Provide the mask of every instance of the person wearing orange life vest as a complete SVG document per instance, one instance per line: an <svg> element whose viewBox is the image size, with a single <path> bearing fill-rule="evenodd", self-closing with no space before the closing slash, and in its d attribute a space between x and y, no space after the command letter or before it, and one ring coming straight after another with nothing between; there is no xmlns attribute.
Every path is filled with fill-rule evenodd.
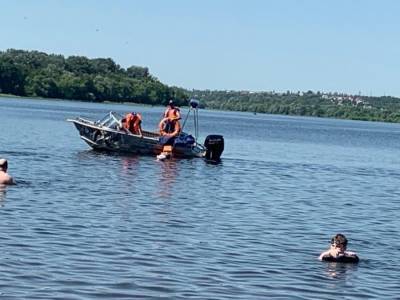
<svg viewBox="0 0 400 300"><path fill-rule="evenodd" d="M141 125L142 121L142 117L140 113L130 112L125 115L125 117L121 120L122 126L123 129L133 134L140 135L142 138L142 130Z"/></svg>
<svg viewBox="0 0 400 300"><path fill-rule="evenodd" d="M181 126L179 121L180 117L164 117L159 124L159 128L161 136L170 137L174 137L178 136L181 131Z"/></svg>
<svg viewBox="0 0 400 300"><path fill-rule="evenodd" d="M160 134L161 136L159 141L162 146L163 144L163 149L161 153L157 156L157 160L163 160L172 157L173 144L176 137L180 134L181 130L181 126L179 120L181 118L175 117L165 117L160 121L159 126Z"/></svg>
<svg viewBox="0 0 400 300"><path fill-rule="evenodd" d="M170 100L167 106L163 116L165 118L181 118L180 109L177 107L175 105L173 100Z"/></svg>

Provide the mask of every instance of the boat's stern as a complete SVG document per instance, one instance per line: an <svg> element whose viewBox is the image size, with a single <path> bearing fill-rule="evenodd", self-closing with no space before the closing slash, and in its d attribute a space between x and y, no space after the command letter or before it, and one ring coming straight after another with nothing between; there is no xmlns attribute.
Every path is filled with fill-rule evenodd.
<svg viewBox="0 0 400 300"><path fill-rule="evenodd" d="M211 161L216 161L216 162L220 161L220 158L224 149L224 139L222 135L208 135L205 140L204 145L206 149L205 154L205 159Z"/></svg>

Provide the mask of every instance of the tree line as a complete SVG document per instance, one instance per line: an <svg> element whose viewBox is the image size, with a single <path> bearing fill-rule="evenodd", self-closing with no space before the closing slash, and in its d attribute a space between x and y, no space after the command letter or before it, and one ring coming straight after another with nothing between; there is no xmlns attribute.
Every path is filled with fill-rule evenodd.
<svg viewBox="0 0 400 300"><path fill-rule="evenodd" d="M291 115L324 117L359 120L372 121L400 122L400 98L387 96L379 97L352 95L347 95L335 93L326 94L319 92L308 91L304 93L288 91L284 93L266 92L228 91L193 90L189 93L195 95L201 99L203 107L214 109L240 111L246 112Z"/></svg>
<svg viewBox="0 0 400 300"><path fill-rule="evenodd" d="M62 55L48 54L42 52L10 49L5 51L0 51L0 93L31 97L57 98L90 101L102 101L129 102L153 105L166 105L171 98L180 106L187 105L189 98L194 97L199 98L202 108L240 111L256 113L264 113L337 118L376 121L400 122L400 99L388 96L380 97L372 97L308 91L304 93L288 91L284 93L267 92L192 90L167 86L150 74L148 67L132 66L125 69L117 64L110 58L98 58L92 59L82 56L72 56L66 57Z"/></svg>
<svg viewBox="0 0 400 300"><path fill-rule="evenodd" d="M92 59L82 56L72 56L66 57L62 55L48 54L41 52L10 49L0 53L0 93L31 97L70 99L89 101L108 101L140 103L154 105L165 104L172 98L179 104L186 104L188 99L187 93L182 89L175 87L169 87L150 74L147 67L133 66L124 69L109 58L98 58Z"/></svg>

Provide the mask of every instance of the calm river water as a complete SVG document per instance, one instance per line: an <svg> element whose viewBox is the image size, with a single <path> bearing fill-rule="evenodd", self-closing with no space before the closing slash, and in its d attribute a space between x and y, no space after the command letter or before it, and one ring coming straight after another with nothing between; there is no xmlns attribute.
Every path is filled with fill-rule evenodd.
<svg viewBox="0 0 400 300"><path fill-rule="evenodd" d="M221 165L210 165L200 159L160 161L150 156L114 155L94 152L80 139L76 130L66 119L77 115L98 119L111 110L121 113L134 110L142 112L145 129L154 130L164 108L58 101L0 98L0 156L9 159L9 171L19 184L0 190L0 299L313 299L400 299L400 124L391 124L200 110L201 142L210 133L224 134L226 146ZM317 258L320 252L328 248L331 236L339 232L345 233L349 240L349 250L357 251L362 261L357 265L350 265L318 262Z"/></svg>

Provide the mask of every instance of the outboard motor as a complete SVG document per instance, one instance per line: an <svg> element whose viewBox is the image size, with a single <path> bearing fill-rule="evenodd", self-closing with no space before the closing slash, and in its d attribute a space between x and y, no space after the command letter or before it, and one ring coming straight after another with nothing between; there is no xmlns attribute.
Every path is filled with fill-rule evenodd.
<svg viewBox="0 0 400 300"><path fill-rule="evenodd" d="M204 145L206 147L206 151L205 158L208 160L215 161L219 161L221 156L224 149L224 139L222 135L208 135L205 140Z"/></svg>

